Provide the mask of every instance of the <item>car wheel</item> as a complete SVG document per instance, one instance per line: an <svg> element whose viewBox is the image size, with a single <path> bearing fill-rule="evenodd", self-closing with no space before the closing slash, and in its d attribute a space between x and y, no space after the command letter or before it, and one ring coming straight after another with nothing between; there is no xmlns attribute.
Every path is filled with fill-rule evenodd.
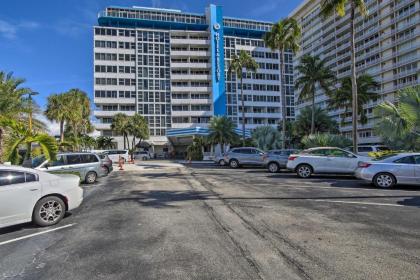
<svg viewBox="0 0 420 280"><path fill-rule="evenodd" d="M232 159L231 161L230 159L229 166L232 168L237 168L239 167L239 163L236 159Z"/></svg>
<svg viewBox="0 0 420 280"><path fill-rule="evenodd" d="M268 171L271 173L276 173L278 172L280 168L278 164L274 162L272 162L268 164Z"/></svg>
<svg viewBox="0 0 420 280"><path fill-rule="evenodd" d="M145 155L142 159L144 161L146 161L148 159Z"/></svg>
<svg viewBox="0 0 420 280"><path fill-rule="evenodd" d="M88 184L92 184L96 182L97 176L96 172L92 171L91 171L87 173L85 178L85 182Z"/></svg>
<svg viewBox="0 0 420 280"><path fill-rule="evenodd" d="M383 188L391 188L396 185L396 180L394 176L392 174L386 173L379 173L374 177L373 182L376 187Z"/></svg>
<svg viewBox="0 0 420 280"><path fill-rule="evenodd" d="M222 159L220 160L218 161L220 162L218 162L220 166L224 166L226 164L224 160Z"/></svg>
<svg viewBox="0 0 420 280"><path fill-rule="evenodd" d="M302 178L309 178L312 174L313 171L311 166L307 164L301 164L296 168L296 172L299 177Z"/></svg>
<svg viewBox="0 0 420 280"><path fill-rule="evenodd" d="M33 213L32 219L35 224L42 227L46 226L50 226L56 224L64 217L66 208L65 204L61 198L54 196L49 196L43 198L36 203Z"/></svg>
<svg viewBox="0 0 420 280"><path fill-rule="evenodd" d="M105 166L105 172L107 176L110 172L110 170L108 166Z"/></svg>

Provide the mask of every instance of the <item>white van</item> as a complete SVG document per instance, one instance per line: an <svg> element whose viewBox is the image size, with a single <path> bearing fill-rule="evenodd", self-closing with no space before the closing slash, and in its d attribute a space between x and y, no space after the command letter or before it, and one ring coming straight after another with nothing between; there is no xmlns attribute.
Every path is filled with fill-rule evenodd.
<svg viewBox="0 0 420 280"><path fill-rule="evenodd" d="M105 153L107 153L109 158L111 159L113 163L118 163L118 161L120 157L124 158L124 161L128 161L130 158L128 150L106 150Z"/></svg>
<svg viewBox="0 0 420 280"><path fill-rule="evenodd" d="M391 150L389 148L383 145L358 145L358 150L357 154L364 156L368 156L368 153L373 152L378 152ZM352 151L353 147L351 146L349 147L348 147L344 150L351 151Z"/></svg>

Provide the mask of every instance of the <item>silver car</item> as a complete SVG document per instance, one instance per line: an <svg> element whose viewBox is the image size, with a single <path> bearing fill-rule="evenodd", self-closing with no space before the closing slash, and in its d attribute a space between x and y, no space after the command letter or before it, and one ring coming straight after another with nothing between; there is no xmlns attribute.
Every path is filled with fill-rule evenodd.
<svg viewBox="0 0 420 280"><path fill-rule="evenodd" d="M78 173L82 181L86 183L91 184L95 182L98 177L102 177L108 174L107 170L105 166L98 155L93 153L61 153L57 155L56 160L51 162L47 160L42 156L34 158L32 163L32 167L36 169L52 173Z"/></svg>
<svg viewBox="0 0 420 280"><path fill-rule="evenodd" d="M265 159L264 164L268 169L269 172L274 173L279 172L280 169L285 169L287 164L288 158L290 154L294 154L298 152L298 150L292 149L286 149L284 150L271 150L267 152L267 156Z"/></svg>
<svg viewBox="0 0 420 280"><path fill-rule="evenodd" d="M369 161L361 162L355 172L355 176L360 179L371 182L376 186L382 188L391 188L397 184L418 185L420 186L420 153L401 153L399 154L391 154Z"/></svg>
<svg viewBox="0 0 420 280"><path fill-rule="evenodd" d="M240 148L234 148L225 153L224 158L224 162L228 164L232 168L237 168L243 165L249 165L264 166L264 161L267 154L263 151L253 147L242 147Z"/></svg>

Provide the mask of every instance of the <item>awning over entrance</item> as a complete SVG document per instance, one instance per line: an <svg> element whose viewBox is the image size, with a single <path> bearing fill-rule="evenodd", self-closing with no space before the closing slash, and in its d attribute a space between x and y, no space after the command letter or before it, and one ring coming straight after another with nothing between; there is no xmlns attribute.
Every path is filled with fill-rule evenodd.
<svg viewBox="0 0 420 280"><path fill-rule="evenodd" d="M210 131L208 128L196 127L192 127L194 128L171 129L167 130L166 135L168 138L171 137L186 137L191 136L189 137L196 136L205 136L209 135ZM251 131L249 130L245 130L245 137L247 138L251 138ZM242 129L235 129L235 133L239 135L237 136L242 136Z"/></svg>

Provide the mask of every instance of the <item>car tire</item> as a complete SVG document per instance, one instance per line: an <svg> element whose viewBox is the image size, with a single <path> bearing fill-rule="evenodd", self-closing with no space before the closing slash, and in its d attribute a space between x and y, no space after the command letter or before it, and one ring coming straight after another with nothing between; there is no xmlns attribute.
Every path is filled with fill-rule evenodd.
<svg viewBox="0 0 420 280"><path fill-rule="evenodd" d="M238 160L234 159L233 159L229 161L229 165L230 167L235 169L238 168L239 168L239 164Z"/></svg>
<svg viewBox="0 0 420 280"><path fill-rule="evenodd" d="M313 170L311 166L307 164L301 164L296 167L296 172L298 176L298 177L303 178L308 178L312 176Z"/></svg>
<svg viewBox="0 0 420 280"><path fill-rule="evenodd" d="M218 162L220 166L225 166L226 164L224 160L222 159L220 160L218 161L220 162Z"/></svg>
<svg viewBox="0 0 420 280"><path fill-rule="evenodd" d="M110 171L109 167L107 166L105 166L106 174L104 175L109 175Z"/></svg>
<svg viewBox="0 0 420 280"><path fill-rule="evenodd" d="M146 161L148 159L145 155L142 159L144 161Z"/></svg>
<svg viewBox="0 0 420 280"><path fill-rule="evenodd" d="M35 205L32 217L32 221L37 225L42 227L54 225L61 221L65 214L66 210L66 206L62 199L56 196L48 196L39 200Z"/></svg>
<svg viewBox="0 0 420 280"><path fill-rule="evenodd" d="M378 174L374 176L373 181L374 185L379 188L390 188L394 187L396 183L396 179L395 178L392 174L388 173L378 173Z"/></svg>
<svg viewBox="0 0 420 280"><path fill-rule="evenodd" d="M276 162L272 162L268 164L268 171L271 173L275 173L279 172L280 168L278 164Z"/></svg>
<svg viewBox="0 0 420 280"><path fill-rule="evenodd" d="M96 182L97 176L96 172L92 171L90 171L86 174L85 179L85 183L90 184L92 184Z"/></svg>

